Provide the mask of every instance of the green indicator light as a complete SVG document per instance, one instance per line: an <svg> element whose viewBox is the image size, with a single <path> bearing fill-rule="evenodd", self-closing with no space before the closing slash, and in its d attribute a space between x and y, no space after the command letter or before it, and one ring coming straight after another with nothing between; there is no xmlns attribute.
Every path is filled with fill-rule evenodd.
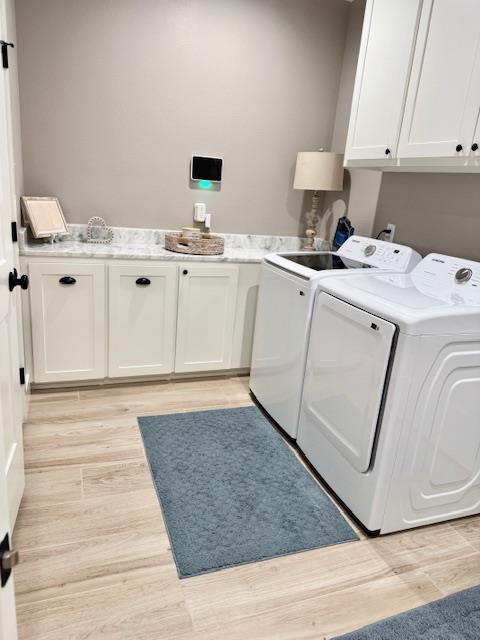
<svg viewBox="0 0 480 640"><path fill-rule="evenodd" d="M212 182L209 180L200 180L199 183L199 187L202 189L210 189L212 186Z"/></svg>

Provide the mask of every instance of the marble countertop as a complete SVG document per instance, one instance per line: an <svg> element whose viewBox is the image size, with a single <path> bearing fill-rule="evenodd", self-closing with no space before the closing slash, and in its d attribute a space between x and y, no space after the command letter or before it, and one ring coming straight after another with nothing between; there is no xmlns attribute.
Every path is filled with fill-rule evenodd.
<svg viewBox="0 0 480 640"><path fill-rule="evenodd" d="M19 235L20 255L26 257L59 258L135 259L140 260L221 262L260 263L265 255L273 252L286 251L296 251L301 249L303 242L302 238L291 236L266 236L231 234L218 234L225 238L225 249L223 254L213 256L191 255L168 251L164 247L165 230L140 229L113 227L113 242L109 244L95 244L86 242L86 225L69 225L70 235L53 244L49 242L34 240L28 237L26 230L22 230ZM324 242L317 239L317 248L324 248Z"/></svg>

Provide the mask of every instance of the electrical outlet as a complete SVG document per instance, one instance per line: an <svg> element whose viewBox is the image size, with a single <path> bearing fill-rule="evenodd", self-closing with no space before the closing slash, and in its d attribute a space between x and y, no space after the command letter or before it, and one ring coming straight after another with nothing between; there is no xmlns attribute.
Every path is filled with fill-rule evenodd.
<svg viewBox="0 0 480 640"><path fill-rule="evenodd" d="M386 228L390 230L390 234L386 234L386 238L384 238L388 241L393 242L395 234L396 229L396 225L391 223L389 223Z"/></svg>
<svg viewBox="0 0 480 640"><path fill-rule="evenodd" d="M204 203L195 203L194 206L194 221L199 222L203 222L205 221L206 213L206 204Z"/></svg>

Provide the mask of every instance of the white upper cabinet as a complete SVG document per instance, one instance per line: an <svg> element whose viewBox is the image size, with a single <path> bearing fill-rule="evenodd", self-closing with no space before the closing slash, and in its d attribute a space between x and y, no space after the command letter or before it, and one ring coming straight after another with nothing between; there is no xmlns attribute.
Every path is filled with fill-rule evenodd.
<svg viewBox="0 0 480 640"><path fill-rule="evenodd" d="M404 104L421 4L421 0L368 0L365 14L347 143L346 160L382 159L387 160L396 155Z"/></svg>
<svg viewBox="0 0 480 640"><path fill-rule="evenodd" d="M477 126L475 130L470 148L470 158L471 162L480 165L480 113L479 118L477 122Z"/></svg>
<svg viewBox="0 0 480 640"><path fill-rule="evenodd" d="M238 265L196 265L188 263L179 266L179 290L175 371L180 372L206 371L231 368L232 346L235 318L238 277Z"/></svg>
<svg viewBox="0 0 480 640"><path fill-rule="evenodd" d="M407 97L398 153L400 158L446 158L470 156L480 107L480 0L424 0Z"/></svg>
<svg viewBox="0 0 480 640"><path fill-rule="evenodd" d="M154 375L172 373L174 365L174 358L177 306L177 268L174 264L154 265L150 262L134 262L124 265L109 265L109 361L108 374L110 378L143 375Z"/></svg>

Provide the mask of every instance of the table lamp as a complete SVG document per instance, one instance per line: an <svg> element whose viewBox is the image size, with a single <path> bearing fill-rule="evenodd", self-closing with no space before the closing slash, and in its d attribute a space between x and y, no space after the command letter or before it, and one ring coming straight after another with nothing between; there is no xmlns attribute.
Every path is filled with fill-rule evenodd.
<svg viewBox="0 0 480 640"><path fill-rule="evenodd" d="M306 217L307 228L305 232L306 239L303 249L311 251L315 249L316 227L319 219L318 212L320 201L320 191L341 191L343 187L343 155L320 150L313 152L298 152L297 157L294 184L294 189L313 191L311 211L307 212Z"/></svg>

